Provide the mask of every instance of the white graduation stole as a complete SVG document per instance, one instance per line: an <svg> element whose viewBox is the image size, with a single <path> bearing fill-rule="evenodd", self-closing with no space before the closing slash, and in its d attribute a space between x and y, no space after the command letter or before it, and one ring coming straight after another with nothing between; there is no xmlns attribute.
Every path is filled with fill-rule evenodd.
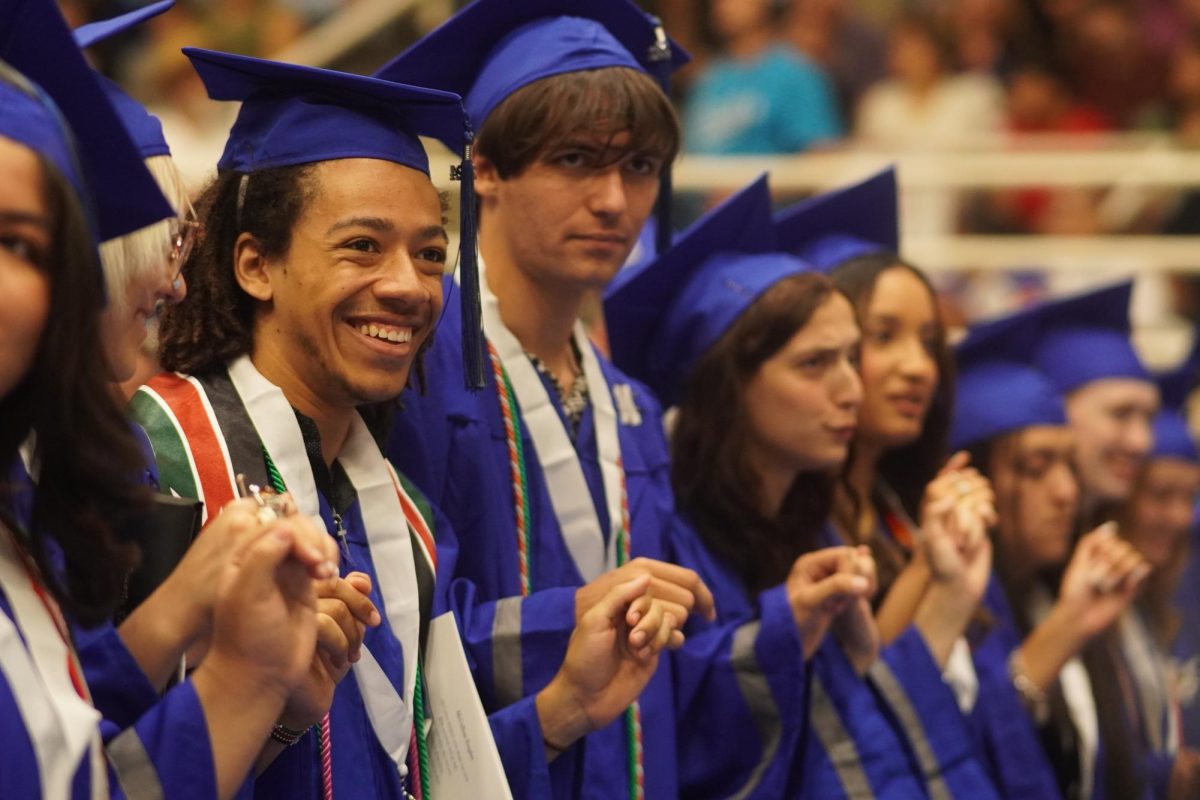
<svg viewBox="0 0 1200 800"><path fill-rule="evenodd" d="M0 612L0 670L11 688L36 755L42 795L49 798L70 797L72 780L82 760L87 757L90 765L92 799L97 800L108 798L107 774L99 730L100 714L89 702L78 694L67 666L75 657L68 641L64 640L57 621L35 590L33 578L24 564L9 530L0 524L0 586L12 609L13 620Z"/></svg>
<svg viewBox="0 0 1200 800"><path fill-rule="evenodd" d="M356 491L383 605L381 611L402 647L404 659L404 695L400 698L382 668L365 646L353 670L376 737L403 779L408 774L407 755L413 724L413 703L419 644L419 595L409 527L398 493L403 491L361 417L355 414L350 433L338 459ZM260 374L246 355L230 363L228 373L262 442L301 512L319 521L319 498L296 414L281 390Z"/></svg>
<svg viewBox="0 0 1200 800"><path fill-rule="evenodd" d="M494 346L513 388L521 419L530 435L564 541L584 582L589 582L617 566L617 535L622 519L621 499L622 477L618 421L612 398L598 359L581 323L577 322L572 334L581 358L590 398L610 530L606 540L575 448L544 384L517 338L502 323L498 298L488 288L483 263L480 259L483 327L486 337Z"/></svg>

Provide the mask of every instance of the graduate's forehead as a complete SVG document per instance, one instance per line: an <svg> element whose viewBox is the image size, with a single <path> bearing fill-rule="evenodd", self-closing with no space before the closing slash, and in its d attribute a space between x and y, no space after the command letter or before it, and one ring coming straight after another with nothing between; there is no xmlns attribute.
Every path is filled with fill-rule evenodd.
<svg viewBox="0 0 1200 800"><path fill-rule="evenodd" d="M435 225L441 230L444 210L443 199L426 174L417 169L385 160L364 158L352 158L317 162L310 171L304 189L306 195L305 212L301 220L314 221L340 220L346 218L374 219L387 222L390 228L410 230Z"/></svg>

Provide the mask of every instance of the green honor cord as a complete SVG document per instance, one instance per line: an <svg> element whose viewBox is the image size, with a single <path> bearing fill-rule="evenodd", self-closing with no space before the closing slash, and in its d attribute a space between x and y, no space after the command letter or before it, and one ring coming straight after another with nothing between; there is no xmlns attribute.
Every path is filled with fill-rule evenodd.
<svg viewBox="0 0 1200 800"><path fill-rule="evenodd" d="M425 729L425 719L423 677L420 656L417 661L413 703L413 721L416 738L418 754L419 778L422 791L422 800L432 800L429 790L429 760ZM281 494L287 491L281 474L264 446L263 453L266 470L273 490Z"/></svg>

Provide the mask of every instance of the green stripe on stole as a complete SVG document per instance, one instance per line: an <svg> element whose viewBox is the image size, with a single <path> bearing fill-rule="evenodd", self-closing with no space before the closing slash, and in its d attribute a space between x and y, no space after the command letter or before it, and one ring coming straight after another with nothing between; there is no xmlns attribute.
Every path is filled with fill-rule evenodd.
<svg viewBox="0 0 1200 800"><path fill-rule="evenodd" d="M172 417L168 414L155 396L143 390L138 390L132 398L127 409L131 418L144 429L150 440L159 472L161 490L169 495L172 490L182 498L198 499L200 494L184 440Z"/></svg>
<svg viewBox="0 0 1200 800"><path fill-rule="evenodd" d="M420 489L398 470L394 470L403 489L411 500L425 522L430 532L436 541L437 534L432 507L428 499Z"/></svg>

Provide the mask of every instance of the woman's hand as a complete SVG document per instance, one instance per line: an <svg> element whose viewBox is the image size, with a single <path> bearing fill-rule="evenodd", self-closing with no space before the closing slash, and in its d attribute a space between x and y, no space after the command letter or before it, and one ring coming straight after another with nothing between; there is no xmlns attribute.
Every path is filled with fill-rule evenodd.
<svg viewBox="0 0 1200 800"><path fill-rule="evenodd" d="M875 591L875 572L873 559L865 547L830 547L802 555L794 563L785 584L787 595L797 627L800 633L804 658L809 659L818 648L834 619L853 607L861 600L868 600Z"/></svg>
<svg viewBox="0 0 1200 800"><path fill-rule="evenodd" d="M211 633L218 586L223 572L232 559L238 558L267 528L258 515L259 506L251 499L238 499L225 505L209 521L171 574L146 600L134 610L118 629L122 640L151 682L160 690L176 672L185 651L194 665L200 661Z"/></svg>
<svg viewBox="0 0 1200 800"><path fill-rule="evenodd" d="M1107 522L1081 538L1075 548L1063 577L1056 606L1072 617L1080 633L1089 640L1110 626L1132 603L1151 568L1134 547L1118 536L1115 522Z"/></svg>
<svg viewBox="0 0 1200 800"><path fill-rule="evenodd" d="M971 600L978 603L986 589L991 567L991 552L988 529L997 522L994 493L989 480L969 466L967 453L959 452L952 457L926 489L923 500L918 548L929 568L933 582L960 585Z"/></svg>
<svg viewBox="0 0 1200 800"><path fill-rule="evenodd" d="M1060 586L1058 598L1050 612L1024 640L1019 650L1019 662L1023 673L1041 692L1049 691L1064 665L1081 651L1090 640L1113 624L1133 601L1150 570L1149 566L1131 546L1116 535L1116 524L1110 522L1100 526L1080 539L1069 561Z"/></svg>
<svg viewBox="0 0 1200 800"><path fill-rule="evenodd" d="M247 547L227 561L218 578L213 615L213 631L208 654L191 679L203 709L212 748L220 798L232 796L258 756L287 699L303 679L312 661L318 635L316 582L337 576L337 550L333 540L308 519L297 516L272 521Z"/></svg>
<svg viewBox="0 0 1200 800"><path fill-rule="evenodd" d="M870 604L865 597L845 601L845 609L836 615L832 623L832 632L860 676L865 675L868 669L878 656L881 638ZM859 575L870 581L869 596L875 593L877 586L875 563L868 547L858 546L842 556L843 564L839 571Z"/></svg>

